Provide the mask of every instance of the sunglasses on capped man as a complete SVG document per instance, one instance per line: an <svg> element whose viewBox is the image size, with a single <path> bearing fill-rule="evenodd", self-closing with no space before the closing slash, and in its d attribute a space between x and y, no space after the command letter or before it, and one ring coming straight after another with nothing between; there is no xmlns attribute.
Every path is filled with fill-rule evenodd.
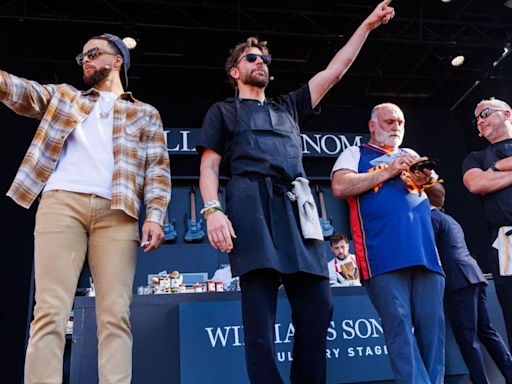
<svg viewBox="0 0 512 384"><path fill-rule="evenodd" d="M81 53L76 56L76 61L79 66L82 66L85 59L86 58L90 60L92 60L98 57L103 54L107 54L109 55L116 56L116 55L110 52L104 51L96 47L95 48L91 48L91 49L84 53Z"/></svg>

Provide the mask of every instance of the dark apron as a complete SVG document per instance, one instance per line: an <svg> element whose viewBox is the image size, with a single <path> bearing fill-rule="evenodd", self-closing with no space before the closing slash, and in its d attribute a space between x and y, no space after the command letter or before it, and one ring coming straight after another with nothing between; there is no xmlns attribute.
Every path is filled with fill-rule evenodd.
<svg viewBox="0 0 512 384"><path fill-rule="evenodd" d="M276 104L257 105L255 101L246 101L255 104L249 109L241 106L240 101L236 98L237 125L234 129L230 157L230 165L232 177L226 187L226 212L233 224L237 237L234 241L234 249L229 255L233 276L241 275L252 270L263 268L271 268L286 274L300 271L328 277L327 261L323 242L316 240L305 240L302 236L300 229L297 204L290 201L286 194L291 188L291 183L297 176L304 176L299 130L295 122L286 111Z"/></svg>

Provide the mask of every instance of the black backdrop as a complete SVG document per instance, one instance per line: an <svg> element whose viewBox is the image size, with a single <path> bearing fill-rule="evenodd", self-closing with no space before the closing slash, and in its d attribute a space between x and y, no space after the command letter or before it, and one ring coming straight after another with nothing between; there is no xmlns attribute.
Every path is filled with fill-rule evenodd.
<svg viewBox="0 0 512 384"><path fill-rule="evenodd" d="M0 319L4 352L8 351L7 358L2 360L5 367L2 374L5 382L19 382L22 375L27 321L29 315L31 274L33 258L33 229L36 204L28 210L18 206L5 195L37 126L37 121L17 116L5 107L0 106L0 118L3 135L1 157L2 171L0 204L4 228L2 264L0 268L3 297L0 301ZM485 229L482 220L478 198L469 194L463 186L460 168L463 158L469 151L481 147L486 143L477 139L474 129L467 124L471 119L472 108L481 94L476 94L455 113L441 110L404 108L406 119L406 134L404 144L420 153L440 160L438 172L445 181L447 193L446 210L462 223L471 250L485 271L487 267L485 261ZM307 120L302 130L317 131L348 132L367 133L367 123L371 107L336 107L324 106L322 113ZM180 95L164 96L134 91L135 95L159 108L165 127L199 127L203 116L211 102L197 103L175 101ZM198 159L191 160L189 156L171 158L171 168L174 176L198 176ZM308 174L328 177L335 158L309 159L304 160Z"/></svg>

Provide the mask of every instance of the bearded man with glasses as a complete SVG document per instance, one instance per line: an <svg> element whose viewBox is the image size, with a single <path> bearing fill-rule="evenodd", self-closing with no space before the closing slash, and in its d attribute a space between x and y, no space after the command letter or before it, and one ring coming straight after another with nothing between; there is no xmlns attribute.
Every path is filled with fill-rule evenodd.
<svg viewBox="0 0 512 384"><path fill-rule="evenodd" d="M202 211L206 219L209 241L214 248L228 253L233 275L240 277L247 372L251 383L274 384L283 382L277 366L273 339L278 287L283 284L291 306L293 323L295 327L291 383L326 383L326 336L332 313L332 304L326 255L316 209L310 209L318 224L314 226L304 214L299 220L300 212L304 213L299 190L303 190L309 205L313 201L302 163L299 121L313 112L323 97L341 78L355 59L370 32L393 17L394 11L387 0L379 4L359 27L344 47L340 49L325 69L317 74L296 91L271 99L266 98L265 90L270 79L269 68L271 60L266 43L253 37L235 47L226 61L225 68L229 79L235 87L235 97L213 105L206 114L196 147L201 154L200 187L205 206ZM221 163L223 169L231 178L226 187L226 215L220 203L218 194ZM292 192L292 181L295 185L296 203ZM301 227L300 221L310 223Z"/></svg>
<svg viewBox="0 0 512 384"><path fill-rule="evenodd" d="M83 81L92 87L84 92L66 84L40 84L0 71L0 100L18 114L42 120L31 145L7 194L18 204L28 209L41 194L36 217L34 270L35 278L35 308L25 360L25 384L62 383L65 333L80 273L87 257L96 292L96 307L99 383L130 383L132 371L132 338L129 315L138 246L144 246L145 252L158 248L164 239L163 225L170 196L170 175L169 160L159 113L153 106L138 101L124 90L120 73L127 87L127 72L130 65L130 53L124 42L117 36L106 34L89 39L76 59L83 71ZM145 219L140 240L138 221L142 202L145 206Z"/></svg>
<svg viewBox="0 0 512 384"><path fill-rule="evenodd" d="M507 261L512 259L512 248L508 249L512 244L512 110L509 104L501 100L492 98L480 101L475 110L475 123L481 137L483 137L491 144L482 150L470 153L465 159L462 166L463 174L463 181L467 189L472 193L480 195L484 217L489 230L489 236L488 240L489 250L488 260L492 273L496 291L504 316L509 346L512 346L512 265Z"/></svg>

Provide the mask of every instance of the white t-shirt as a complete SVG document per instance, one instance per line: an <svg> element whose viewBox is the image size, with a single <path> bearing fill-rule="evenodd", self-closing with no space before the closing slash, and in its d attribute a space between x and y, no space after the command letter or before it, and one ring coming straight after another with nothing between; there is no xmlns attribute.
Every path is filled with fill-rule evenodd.
<svg viewBox="0 0 512 384"><path fill-rule="evenodd" d="M43 191L54 190L65 190L74 192L94 194L108 199L112 198L112 178L114 166L112 132L113 128L113 108L118 95L110 92L100 91L100 96L88 117L80 123L76 127L67 139L63 147L57 164Z"/></svg>

